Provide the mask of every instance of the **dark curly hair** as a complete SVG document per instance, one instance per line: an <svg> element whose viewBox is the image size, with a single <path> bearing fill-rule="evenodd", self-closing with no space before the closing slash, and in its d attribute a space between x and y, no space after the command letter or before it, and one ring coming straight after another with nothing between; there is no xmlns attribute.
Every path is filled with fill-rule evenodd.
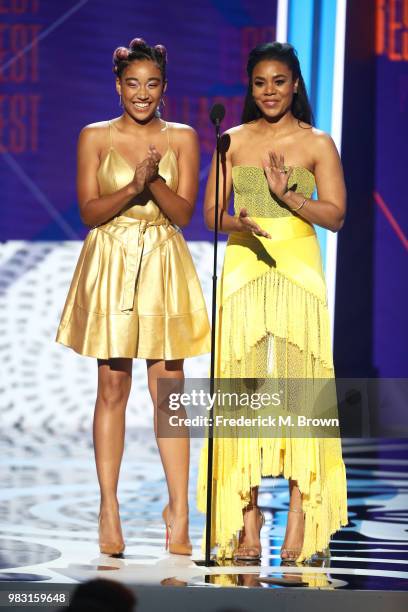
<svg viewBox="0 0 408 612"><path fill-rule="evenodd" d="M247 65L247 72L249 79L248 88L244 104L242 115L242 123L246 123L260 118L262 114L255 102L252 95L252 77L255 66L260 62L264 60L275 60L284 63L292 72L293 80L298 79L298 85L297 92L293 97L292 105L291 109L292 113L298 120L309 124L313 124L313 116L304 81L302 75L296 50L290 43L271 42L258 45L249 54Z"/></svg>
<svg viewBox="0 0 408 612"><path fill-rule="evenodd" d="M129 44L128 48L124 47L118 47L113 54L113 71L119 79L124 70L135 60L149 60L154 62L160 70L162 76L163 82L166 82L166 75L167 53L166 48L162 45L158 44L151 48L142 38L134 38Z"/></svg>

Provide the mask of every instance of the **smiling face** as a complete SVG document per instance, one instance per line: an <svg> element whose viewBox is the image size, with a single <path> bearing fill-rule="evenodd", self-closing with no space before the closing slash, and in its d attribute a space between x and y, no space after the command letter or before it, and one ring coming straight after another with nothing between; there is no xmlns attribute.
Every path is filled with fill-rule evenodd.
<svg viewBox="0 0 408 612"><path fill-rule="evenodd" d="M293 97L297 90L298 86L298 79L293 80L293 75L291 70L285 63L275 60L267 59L259 62L255 65L252 75L252 95L256 104L266 119L275 119L285 114L291 109Z"/></svg>
<svg viewBox="0 0 408 612"><path fill-rule="evenodd" d="M132 118L143 123L150 120L154 116L162 95L166 88L160 69L153 61L147 59L145 60L136 60L126 67L121 76L116 81L116 90L121 96L124 109Z"/></svg>

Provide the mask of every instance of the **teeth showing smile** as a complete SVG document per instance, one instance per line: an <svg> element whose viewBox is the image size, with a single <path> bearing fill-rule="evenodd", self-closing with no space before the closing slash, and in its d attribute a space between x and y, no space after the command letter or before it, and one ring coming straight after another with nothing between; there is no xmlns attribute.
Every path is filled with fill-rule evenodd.
<svg viewBox="0 0 408 612"><path fill-rule="evenodd" d="M133 103L136 108L141 109L143 110L148 108L149 107L149 103L145 103L135 102Z"/></svg>

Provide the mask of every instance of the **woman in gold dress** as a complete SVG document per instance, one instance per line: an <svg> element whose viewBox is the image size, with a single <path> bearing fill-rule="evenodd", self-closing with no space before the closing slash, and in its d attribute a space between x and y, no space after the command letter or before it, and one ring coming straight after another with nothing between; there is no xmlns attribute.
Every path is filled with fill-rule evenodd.
<svg viewBox="0 0 408 612"><path fill-rule="evenodd" d="M162 121L158 110L166 87L166 52L163 46L150 47L141 39L133 39L128 48L118 47L113 57L116 86L123 112L120 117L86 126L81 132L78 145L78 193L81 218L91 228L82 249L62 315L57 341L84 355L98 359L98 386L93 427L96 464L101 496L99 523L100 551L109 554L121 554L125 548L120 522L117 488L124 443L125 411L131 387L133 357L146 359L149 390L153 401L155 432L169 492L169 503L162 512L172 553L191 554L188 532L189 437L157 438L157 380L165 378L183 380L183 358L209 352L209 322L201 288L192 259L179 227L187 226L191 218L198 189L199 147L196 133L190 126Z"/></svg>
<svg viewBox="0 0 408 612"><path fill-rule="evenodd" d="M219 292L219 309L217 334L216 377L231 379L304 379L318 385L318 380L333 381L334 374L325 283L319 247L313 223L336 232L342 227L346 209L346 193L339 155L330 136L312 127L311 111L296 52L290 44L269 43L256 47L250 54L247 68L249 82L242 124L227 131L222 138L220 229L229 234ZM257 505L258 488L262 476L283 476L289 480L290 504L281 557L287 562L302 561L327 548L331 534L347 523L347 502L345 472L339 437L301 437L263 433L250 437L218 437L215 431L213 515L211 543L218 546L218 555L245 561L259 561L261 555L260 532L264 519ZM208 181L205 203L205 219L210 228L214 228L215 158ZM198 485L198 508L206 510L206 444L201 457ZM228 203L233 187L235 216L228 214ZM316 186L319 199L310 199Z"/></svg>

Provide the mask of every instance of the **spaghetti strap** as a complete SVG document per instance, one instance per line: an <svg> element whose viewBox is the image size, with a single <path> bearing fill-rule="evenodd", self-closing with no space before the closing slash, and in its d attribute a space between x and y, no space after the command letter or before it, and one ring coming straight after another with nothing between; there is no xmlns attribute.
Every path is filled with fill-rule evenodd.
<svg viewBox="0 0 408 612"><path fill-rule="evenodd" d="M113 147L112 138L112 129L111 120L108 120L109 132L109 141L110 149L114 148Z"/></svg>
<svg viewBox="0 0 408 612"><path fill-rule="evenodd" d="M167 121L165 121L166 127L167 139L167 143L169 149L170 147L170 142L169 125Z"/></svg>

